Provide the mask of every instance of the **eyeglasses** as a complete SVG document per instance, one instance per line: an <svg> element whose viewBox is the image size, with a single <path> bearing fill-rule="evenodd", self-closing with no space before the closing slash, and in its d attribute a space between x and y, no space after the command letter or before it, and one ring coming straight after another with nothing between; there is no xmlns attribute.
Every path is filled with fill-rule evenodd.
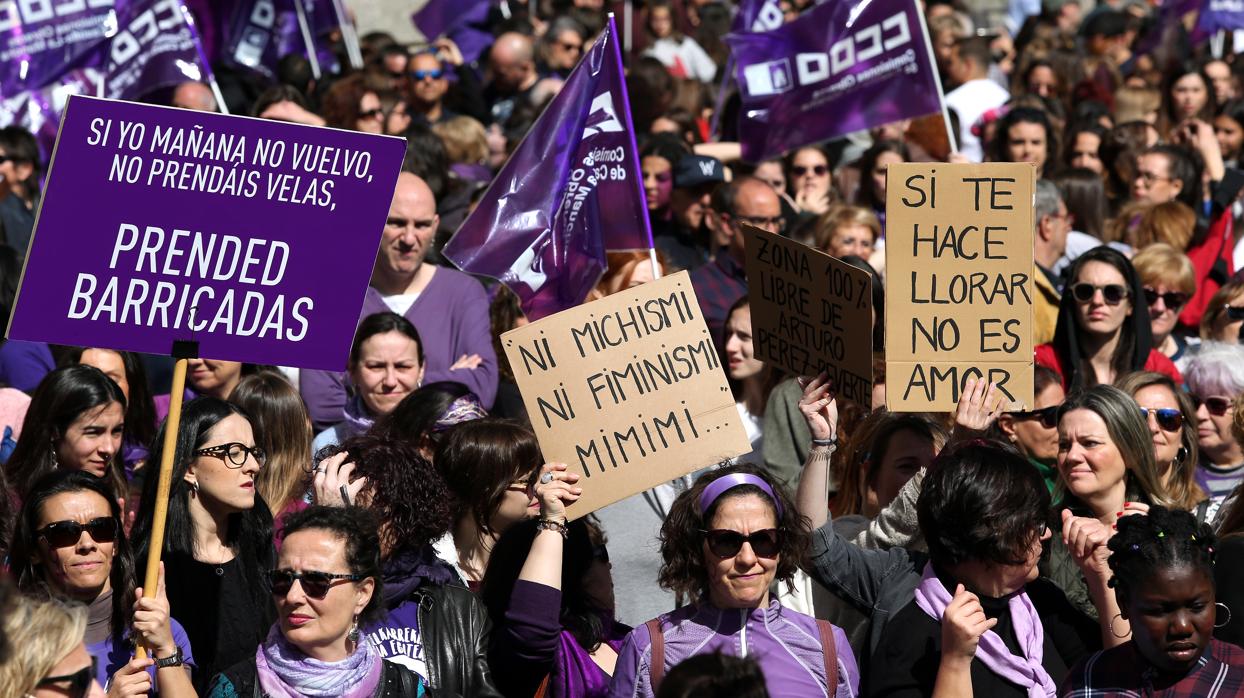
<svg viewBox="0 0 1244 698"><path fill-rule="evenodd" d="M1148 306L1154 306L1160 298L1163 302L1165 307L1169 309L1177 309L1182 307L1188 300L1188 295L1184 293L1170 291L1163 293L1159 293L1155 290L1146 286L1143 290Z"/></svg>
<svg viewBox="0 0 1244 698"><path fill-rule="evenodd" d="M735 218L740 222L760 228L774 228L780 230L785 227L785 218L779 216L770 218L768 217L761 217L736 215Z"/></svg>
<svg viewBox="0 0 1244 698"><path fill-rule="evenodd" d="M728 529L700 530L704 536L710 550L713 554L724 559L736 556L740 551L744 543L749 543L753 551L758 557L769 558L775 558L779 553L781 537L778 529L766 529L753 532L750 536L745 536L740 532Z"/></svg>
<svg viewBox="0 0 1244 698"><path fill-rule="evenodd" d="M1081 282L1073 285L1071 289L1074 297L1078 302L1086 303L1092 300L1099 289L1102 293L1103 299L1107 305L1116 305L1129 296L1129 291L1125 286L1118 284L1108 284L1101 286Z"/></svg>
<svg viewBox="0 0 1244 698"><path fill-rule="evenodd" d="M117 521L111 517L100 517L91 520L84 524L70 520L54 522L37 531L38 536L46 540L52 548L62 548L76 545L80 539L83 531L87 531L96 543L110 543L116 539L117 531Z"/></svg>
<svg viewBox="0 0 1244 698"><path fill-rule="evenodd" d="M1232 321L1237 321L1244 320L1244 306L1223 306L1222 310L1226 313L1228 319Z"/></svg>
<svg viewBox="0 0 1244 698"><path fill-rule="evenodd" d="M375 108L359 112L359 120L368 119L381 118L383 115L383 110L379 108Z"/></svg>
<svg viewBox="0 0 1244 698"><path fill-rule="evenodd" d="M800 166L792 166L792 173L796 176L804 176L811 172L817 176L823 176L827 174L829 168L825 165L817 165L812 167Z"/></svg>
<svg viewBox="0 0 1244 698"><path fill-rule="evenodd" d="M1171 177L1158 175L1151 173L1142 171L1137 173L1137 178L1142 179L1146 185L1150 186L1156 182L1163 180L1171 180Z"/></svg>
<svg viewBox="0 0 1244 698"><path fill-rule="evenodd" d="M194 451L194 456L208 456L222 459L227 467L238 468L244 466L248 455L252 455L261 466L265 463L266 453L260 446L249 447L237 441Z"/></svg>
<svg viewBox="0 0 1244 698"><path fill-rule="evenodd" d="M1057 427L1057 415L1060 405L1053 405L1039 410L1012 412L1010 413L1014 418L1024 420L1033 419L1037 419L1044 428L1051 429Z"/></svg>
<svg viewBox="0 0 1244 698"><path fill-rule="evenodd" d="M67 698L84 698L87 694L97 672L97 660L92 655L90 665L83 668L71 674L56 676L48 676L38 681L36 685L38 687L68 682Z"/></svg>
<svg viewBox="0 0 1244 698"><path fill-rule="evenodd" d="M1176 432L1183 426L1183 415L1180 410L1171 408L1150 408L1140 407L1141 417L1147 420L1148 416L1152 414L1159 428L1168 432Z"/></svg>
<svg viewBox="0 0 1244 698"><path fill-rule="evenodd" d="M1217 396L1208 397L1203 399L1193 394L1192 398L1195 405L1199 406L1204 405L1211 416L1224 416L1234 405L1234 400L1225 397Z"/></svg>
<svg viewBox="0 0 1244 698"><path fill-rule="evenodd" d="M276 596L282 597L288 594L295 581L299 581L303 591L308 597L318 600L324 599L336 581L344 580L354 582L364 580L367 575L333 573L314 571L295 572L287 569L277 569L269 571L269 576L272 592Z"/></svg>
<svg viewBox="0 0 1244 698"><path fill-rule="evenodd" d="M427 79L437 80L443 77L444 71L438 68L439 69L425 70L415 70L411 73L415 81L421 81Z"/></svg>

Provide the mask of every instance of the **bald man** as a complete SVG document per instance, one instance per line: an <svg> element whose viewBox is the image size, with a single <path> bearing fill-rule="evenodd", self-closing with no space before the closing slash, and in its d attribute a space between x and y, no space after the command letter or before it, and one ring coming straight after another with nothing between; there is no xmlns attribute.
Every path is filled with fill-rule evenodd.
<svg viewBox="0 0 1244 698"><path fill-rule="evenodd" d="M531 37L515 32L507 32L499 36L490 50L488 60L490 80L485 89L484 98L490 106L490 115L492 123L504 123L513 113L516 107L523 100L531 100L534 93L546 96L556 93L562 81L552 78L541 80L536 65L534 44Z"/></svg>
<svg viewBox="0 0 1244 698"><path fill-rule="evenodd" d="M400 173L361 313L362 317L379 312L394 312L408 318L419 331L425 359L425 383L448 380L462 383L470 388L487 408L492 406L498 383L497 363L491 340L489 302L480 283L466 274L425 261L439 223L434 195L426 183L413 173ZM344 373L303 370L300 375L300 389L317 429L325 429L343 420L347 396Z"/></svg>
<svg viewBox="0 0 1244 698"><path fill-rule="evenodd" d="M218 112L218 107L215 97L208 86L200 82L188 81L179 84L175 89L172 96L172 105L179 108L211 112Z"/></svg>

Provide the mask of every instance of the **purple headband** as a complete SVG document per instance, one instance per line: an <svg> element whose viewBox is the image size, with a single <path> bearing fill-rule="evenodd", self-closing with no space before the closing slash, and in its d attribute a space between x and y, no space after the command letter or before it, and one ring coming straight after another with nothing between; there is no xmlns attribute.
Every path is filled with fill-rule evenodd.
<svg viewBox="0 0 1244 698"><path fill-rule="evenodd" d="M760 489L770 497L774 504L779 520L784 514L783 506L771 487L761 478L755 475L747 473L734 473L716 479L704 489L699 498L699 510L702 516L719 497L729 490L742 485L751 485Z"/></svg>

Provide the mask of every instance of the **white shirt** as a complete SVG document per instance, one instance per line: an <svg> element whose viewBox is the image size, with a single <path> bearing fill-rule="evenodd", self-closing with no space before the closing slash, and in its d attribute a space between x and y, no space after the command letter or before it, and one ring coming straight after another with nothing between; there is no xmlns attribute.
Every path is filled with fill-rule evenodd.
<svg viewBox="0 0 1244 698"><path fill-rule="evenodd" d="M420 292L399 294L384 296L383 300L388 307L396 314L404 316L419 296Z"/></svg>
<svg viewBox="0 0 1244 698"><path fill-rule="evenodd" d="M960 127L959 152L973 162L980 162L984 160L983 144L971 131L972 125L987 111L1002 106L1011 98L1009 92L991 79L981 78L964 83L946 95L946 106L954 110L958 116Z"/></svg>

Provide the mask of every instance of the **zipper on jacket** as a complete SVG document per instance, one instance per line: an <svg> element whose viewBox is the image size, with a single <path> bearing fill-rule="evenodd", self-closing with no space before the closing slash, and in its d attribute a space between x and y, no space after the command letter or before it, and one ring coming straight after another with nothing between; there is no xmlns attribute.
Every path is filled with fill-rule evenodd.
<svg viewBox="0 0 1244 698"><path fill-rule="evenodd" d="M741 657L747 657L746 630L748 619L748 613L747 609L740 609L742 623L740 633L741 653Z"/></svg>

